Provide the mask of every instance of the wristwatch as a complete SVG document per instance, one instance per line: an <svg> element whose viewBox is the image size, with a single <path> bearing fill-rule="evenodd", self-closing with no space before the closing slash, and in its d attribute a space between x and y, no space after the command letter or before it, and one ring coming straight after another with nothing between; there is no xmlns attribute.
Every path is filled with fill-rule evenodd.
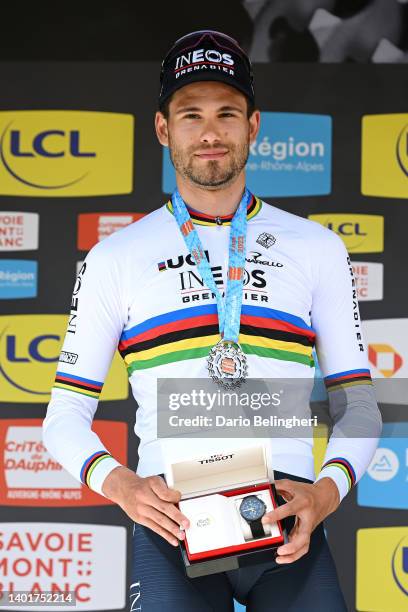
<svg viewBox="0 0 408 612"><path fill-rule="evenodd" d="M266 505L262 499L255 495L248 495L242 499L239 509L241 516L246 520L250 527L253 537L257 538L266 536L261 520L266 512Z"/></svg>

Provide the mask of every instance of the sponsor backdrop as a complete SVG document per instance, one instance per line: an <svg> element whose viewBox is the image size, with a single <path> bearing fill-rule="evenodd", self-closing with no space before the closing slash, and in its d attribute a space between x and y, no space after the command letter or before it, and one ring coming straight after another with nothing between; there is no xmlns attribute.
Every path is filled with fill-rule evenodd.
<svg viewBox="0 0 408 612"><path fill-rule="evenodd" d="M176 183L167 151L157 144L153 128L159 64L154 62L82 63L21 63L0 64L0 80L5 84L0 103L0 410L1 590L71 588L78 596L78 610L119 610L128 607L131 523L119 508L80 485L55 462L41 443L41 429L68 315L71 295L87 251L97 242L163 204ZM396 612L408 608L408 430L406 381L408 372L408 303L406 241L408 218L408 110L406 106L407 73L404 65L352 65L255 64L258 105L262 112L262 129L251 149L247 167L249 187L259 196L281 208L322 223L340 235L347 246L355 273L373 377L377 379L381 408L386 425L380 445L367 474L325 525L350 610ZM93 427L115 457L135 469L137 462L137 441L133 433L136 406L129 394L125 370L117 355L104 389ZM318 449L317 465L324 449Z"/></svg>

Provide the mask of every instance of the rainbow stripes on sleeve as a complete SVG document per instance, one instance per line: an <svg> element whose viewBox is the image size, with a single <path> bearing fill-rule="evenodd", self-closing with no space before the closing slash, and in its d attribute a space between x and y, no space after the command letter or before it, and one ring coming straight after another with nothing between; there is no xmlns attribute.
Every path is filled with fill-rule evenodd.
<svg viewBox="0 0 408 612"><path fill-rule="evenodd" d="M341 388L345 388L357 385L366 384L372 384L371 374L369 369L354 369L333 374L325 377L324 379L327 391L333 391Z"/></svg>
<svg viewBox="0 0 408 612"><path fill-rule="evenodd" d="M349 490L355 485L356 481L356 475L354 470L351 464L345 458L341 457L336 457L331 459L324 463L321 469L321 473L324 469L324 468L333 466L339 468L343 472L347 479L348 483Z"/></svg>
<svg viewBox="0 0 408 612"><path fill-rule="evenodd" d="M86 459L81 469L80 474L80 478L82 483L90 487L90 480L93 472L97 465L99 464L104 460L112 457L108 452L104 450L100 450L92 455Z"/></svg>
<svg viewBox="0 0 408 612"><path fill-rule="evenodd" d="M54 384L54 388L66 389L93 398L98 399L103 387L103 382L96 381L78 376L58 371L57 370Z"/></svg>

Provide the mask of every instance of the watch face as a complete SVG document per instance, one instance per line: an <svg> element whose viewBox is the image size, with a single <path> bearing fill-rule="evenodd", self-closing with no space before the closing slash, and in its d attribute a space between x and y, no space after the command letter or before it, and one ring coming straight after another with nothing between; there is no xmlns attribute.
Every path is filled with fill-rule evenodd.
<svg viewBox="0 0 408 612"><path fill-rule="evenodd" d="M256 520L260 518L264 515L266 510L266 506L264 502L259 498L255 495L250 495L242 499L240 506L240 512L244 519L248 521Z"/></svg>

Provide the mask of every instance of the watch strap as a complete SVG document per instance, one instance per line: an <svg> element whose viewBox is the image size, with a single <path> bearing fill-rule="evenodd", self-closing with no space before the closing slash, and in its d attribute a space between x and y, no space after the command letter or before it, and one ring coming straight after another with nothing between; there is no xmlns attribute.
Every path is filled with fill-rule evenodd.
<svg viewBox="0 0 408 612"><path fill-rule="evenodd" d="M259 518L249 522L249 523L252 534L253 537L256 538L265 537L265 533L261 518L263 517Z"/></svg>

